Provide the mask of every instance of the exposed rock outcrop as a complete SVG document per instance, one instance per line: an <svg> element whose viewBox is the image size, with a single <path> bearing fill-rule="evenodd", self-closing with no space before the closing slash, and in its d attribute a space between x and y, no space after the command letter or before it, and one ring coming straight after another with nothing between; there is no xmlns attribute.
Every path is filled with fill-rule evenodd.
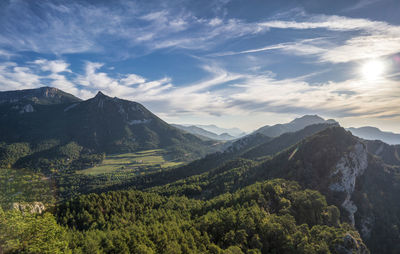
<svg viewBox="0 0 400 254"><path fill-rule="evenodd" d="M331 175L333 179L338 179L328 187L333 191L343 192L347 193L345 199L341 205L349 214L349 220L354 227L355 223L354 215L357 210L357 207L351 199L353 193L355 188L357 177L361 176L365 171L368 166L368 155L367 150L365 145L359 142L355 144L355 145L352 151L345 155L340 159L336 165L335 171Z"/></svg>
<svg viewBox="0 0 400 254"><path fill-rule="evenodd" d="M32 105L30 104L25 105L22 109L21 109L19 113L23 114L24 113L29 113L34 112L34 109Z"/></svg>
<svg viewBox="0 0 400 254"><path fill-rule="evenodd" d="M27 211L31 213L39 213L39 214L45 211L46 209L45 205L41 202L23 203L16 202L12 204L12 209L22 211Z"/></svg>

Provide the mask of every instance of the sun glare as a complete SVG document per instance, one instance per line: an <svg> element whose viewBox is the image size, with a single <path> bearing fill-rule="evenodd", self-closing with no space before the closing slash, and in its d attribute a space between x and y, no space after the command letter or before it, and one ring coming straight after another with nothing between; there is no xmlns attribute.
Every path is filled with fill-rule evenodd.
<svg viewBox="0 0 400 254"><path fill-rule="evenodd" d="M363 78L369 80L375 80L383 77L385 67L383 62L379 60L371 60L365 63L364 63L361 69L361 73Z"/></svg>

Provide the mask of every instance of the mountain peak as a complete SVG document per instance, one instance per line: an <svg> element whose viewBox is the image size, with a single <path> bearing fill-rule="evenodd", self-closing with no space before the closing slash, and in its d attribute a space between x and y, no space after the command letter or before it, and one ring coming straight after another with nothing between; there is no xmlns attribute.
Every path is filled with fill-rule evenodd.
<svg viewBox="0 0 400 254"><path fill-rule="evenodd" d="M288 123L284 124L278 124L271 126L265 126L255 131L270 137L277 137L287 132L295 132L300 130L308 126L316 124L332 124L336 125L339 124L335 121L331 119L326 121L326 120L321 117L317 115L305 115L303 116L295 119Z"/></svg>
<svg viewBox="0 0 400 254"><path fill-rule="evenodd" d="M100 91L99 90L95 97L96 98L107 98L109 97Z"/></svg>
<svg viewBox="0 0 400 254"><path fill-rule="evenodd" d="M305 115L303 116L295 119L291 122L306 121L326 121L323 118L317 115Z"/></svg>
<svg viewBox="0 0 400 254"><path fill-rule="evenodd" d="M376 127L368 126L363 126L365 127L354 128L352 127L347 129L354 135L367 140L380 140L388 144L394 145L399 144L400 144L400 134L396 133L383 131Z"/></svg>
<svg viewBox="0 0 400 254"><path fill-rule="evenodd" d="M80 99L74 96L56 88L52 87L45 86L40 88L19 90L0 92L0 103L17 103L21 102L26 101L32 102L36 104L49 104L70 103L82 101Z"/></svg>

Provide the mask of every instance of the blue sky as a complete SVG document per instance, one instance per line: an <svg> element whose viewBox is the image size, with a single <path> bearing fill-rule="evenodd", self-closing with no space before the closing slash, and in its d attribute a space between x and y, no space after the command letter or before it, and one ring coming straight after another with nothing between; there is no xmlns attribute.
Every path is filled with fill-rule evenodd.
<svg viewBox="0 0 400 254"><path fill-rule="evenodd" d="M100 90L109 95L140 102L166 121L175 123L214 124L224 127L238 127L248 131L264 125L288 121L303 114L318 114L327 118L334 118L346 127L353 126L373 125L385 130L400 132L400 2L392 0L333 1L315 0L250 1L246 0L184 1L76 1L2 0L0 4L0 90L10 90L34 88L46 85L56 87L84 99L92 97ZM371 78L370 72L374 73L378 67L383 70ZM369 68L371 62L378 63Z"/></svg>

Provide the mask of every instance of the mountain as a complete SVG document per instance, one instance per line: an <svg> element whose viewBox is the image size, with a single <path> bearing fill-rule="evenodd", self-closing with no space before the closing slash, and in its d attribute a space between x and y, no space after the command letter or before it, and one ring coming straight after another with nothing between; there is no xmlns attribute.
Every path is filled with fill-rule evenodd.
<svg viewBox="0 0 400 254"><path fill-rule="evenodd" d="M325 120L322 118L316 115L305 115L305 116L298 118L297 118L290 122L285 124L278 124L271 126L266 126L262 127L255 131L257 133L261 133L264 135L271 137L275 137L279 136L284 133L290 132L294 132L302 129L306 127L307 126L315 124L322 124L326 123L331 124L337 124L337 122L331 119L327 120Z"/></svg>
<svg viewBox="0 0 400 254"><path fill-rule="evenodd" d="M352 132L352 134L361 138L369 140L380 140L388 144L400 144L400 134L395 133L391 132L385 132L375 127L366 126L368 127L352 128L348 128L348 130Z"/></svg>
<svg viewBox="0 0 400 254"><path fill-rule="evenodd" d="M218 152L209 154L203 158L194 161L184 166L151 174L131 180L131 181L120 186L114 186L106 190L118 190L131 186L140 189L158 186L201 174L222 167L230 161L234 161L239 158L247 158L249 162L256 161L262 161L273 156L281 151L289 148L303 139L332 126L328 124L319 124L309 126L304 129L294 133L287 133L275 138L268 137L258 133L250 134L229 144L223 152Z"/></svg>
<svg viewBox="0 0 400 254"><path fill-rule="evenodd" d="M290 146L294 145L304 139L315 134L332 126L331 124L327 123L322 123L320 124L316 124L310 125L298 131L285 133L279 136L261 144L253 147L247 151L241 156L244 158L258 160L263 158L266 156L270 156L274 155L279 152L290 147Z"/></svg>
<svg viewBox="0 0 400 254"><path fill-rule="evenodd" d="M197 136L203 139L208 139L225 141L226 140L232 140L236 138L226 133L219 134L219 135L209 131L203 129L199 127L193 125L189 126L180 125L176 124L170 124L173 126L177 128L185 131L192 134Z"/></svg>
<svg viewBox="0 0 400 254"><path fill-rule="evenodd" d="M302 187L317 190L325 196L328 204L332 204L340 208L341 220L353 225L360 233L362 238L373 253L397 253L400 249L400 233L398 229L400 225L400 199L398 195L400 191L400 167L368 151L368 144L340 127L331 126L306 138L277 154L273 157L260 162L238 158L203 173L186 178L163 186L153 187L152 191L167 195L183 195L203 199L211 198L223 193L230 193L255 183L269 179L283 178L289 180L298 182ZM395 149L395 147L386 145Z"/></svg>
<svg viewBox="0 0 400 254"><path fill-rule="evenodd" d="M205 130L209 131L218 135L224 134L225 133L229 135L237 138L246 135L246 133L238 128L222 128L215 125L194 125Z"/></svg>
<svg viewBox="0 0 400 254"><path fill-rule="evenodd" d="M400 166L400 145L389 145L379 140L367 140L363 142L367 145L368 152L382 159L385 164L392 165Z"/></svg>
<svg viewBox="0 0 400 254"><path fill-rule="evenodd" d="M71 162L84 154L118 153L160 148L168 150L171 157L182 160L190 160L203 156L212 149L213 141L204 141L193 135L182 131L168 124L152 113L139 103L106 96L100 92L93 98L83 101L59 90L45 87L33 90L3 92L1 96L3 103L0 104L0 142L4 142L0 148L0 165L20 165L17 161L30 162L29 167L36 167L43 164L43 158L53 157L56 161ZM63 159L59 158L60 150L64 152L69 151L70 157ZM25 160L21 158L28 156ZM34 166L32 161L36 161Z"/></svg>
<svg viewBox="0 0 400 254"><path fill-rule="evenodd" d="M253 179L281 177L299 182L304 187L318 190L326 196L328 203L332 203L341 208L342 219L346 220L357 228L372 253L394 253L400 250L399 240L400 236L398 229L400 225L400 199L397 194L400 190L400 167L385 161L380 157L368 152L368 144L353 136L342 128L330 128L302 141L299 145L283 153L260 167L260 171L254 175Z"/></svg>
<svg viewBox="0 0 400 254"><path fill-rule="evenodd" d="M46 105L53 104L58 104L79 102L82 100L70 94L64 92L56 88L48 87L41 87L43 88L11 91L6 91L0 92L0 104L6 103L21 104L30 105L25 103Z"/></svg>

